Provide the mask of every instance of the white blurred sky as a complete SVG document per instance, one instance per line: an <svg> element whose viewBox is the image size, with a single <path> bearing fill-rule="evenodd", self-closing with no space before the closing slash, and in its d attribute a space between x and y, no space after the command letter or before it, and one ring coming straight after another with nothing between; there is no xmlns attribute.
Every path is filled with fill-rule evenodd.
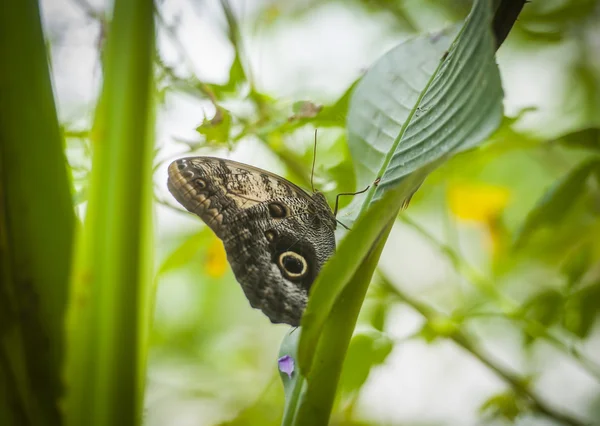
<svg viewBox="0 0 600 426"><path fill-rule="evenodd" d="M302 20L277 24L270 30L249 31L248 20L258 2L239 0L231 2L242 21L244 44L259 88L279 99L292 101L306 99L324 102L335 98L378 57L407 35L393 35L387 22L346 8L339 3L318 8ZM492 394L505 389L503 383L487 369L451 342L443 341L429 345L419 341L410 341L395 348L385 367L378 368L370 378L358 407L385 424L414 421L466 426L478 424L478 407ZM99 38L98 24L84 15L81 7L69 0L42 0L44 24L52 45L52 65L60 118L82 128L89 124L100 79L97 45ZM536 106L540 110L528 117L523 127L552 135L574 124L568 120L557 123L552 119L553 91L565 77L569 56L577 54L570 43L559 43L550 49L514 45L509 42L508 49L503 48L498 55L506 97L506 111L510 115L525 107ZM191 72L210 82L225 82L233 53L222 31L224 20L217 1L164 1L163 13L169 23L178 16L177 33L192 63L176 69L184 75ZM393 232L380 263L384 271L402 271L403 285L409 283L422 294L442 281L454 279L448 262L409 229L399 225ZM585 412L588 399L599 391L598 386L574 365L554 351L540 351L535 361L546 367L538 382L540 392L552 403L574 412ZM165 109L159 112L157 142L164 148L160 155L165 158L175 157L180 148L171 141L175 137L197 139L195 129L210 106L183 95L169 97ZM486 346L489 352L508 366L522 371L537 367L518 356L520 341L505 328L493 323L481 327L481 332L500 327ZM157 205L157 245L163 236L186 229L198 229L198 221ZM197 400L178 401L174 409L163 415L173 426L208 424L211 416L203 416ZM260 144L247 140L232 154L237 160L281 172ZM401 337L415 331L420 323L420 317L406 307L394 310L391 329ZM476 261L482 236L477 229L463 233L461 242ZM181 58L171 42L162 34L158 43L163 57L173 65L180 64ZM432 16L420 21L433 30L445 25L444 17ZM148 407L147 424L161 424L162 415ZM164 196L168 197L164 185L167 173L161 168L156 179ZM548 425L546 421L524 418L516 423L522 425ZM421 219L436 233L442 234L434 217ZM94 0L89 3L100 11L105 2ZM556 61L556 50L566 60L564 64ZM596 338L595 347L600 352L600 344Z"/></svg>

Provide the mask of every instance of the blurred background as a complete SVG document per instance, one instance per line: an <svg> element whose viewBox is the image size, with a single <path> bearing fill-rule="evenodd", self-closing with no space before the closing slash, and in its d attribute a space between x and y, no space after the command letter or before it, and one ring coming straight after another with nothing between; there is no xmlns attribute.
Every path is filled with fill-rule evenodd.
<svg viewBox="0 0 600 426"><path fill-rule="evenodd" d="M428 178L392 231L366 301L345 367L332 425L544 425L600 423L600 168L596 163L600 149L600 0L535 0L527 4L497 56L505 92L505 119L500 129L480 148L455 157ZM319 128L315 184L332 202L338 192L355 190L353 170L344 132L347 91L375 60L400 41L462 21L470 9L471 1L359 0L334 1L234 0L160 0L156 2L158 29L155 199L156 300L148 372L145 418L146 425L279 425L283 408L283 392L276 365L280 341L290 327L272 324L260 311L251 309L227 264L222 245L199 219L181 210L166 189L166 165L183 155L217 155L265 168L309 188L314 128ZM80 214L84 214L91 151L88 138L102 75L103 46L110 4L96 0L41 0L60 118L63 124ZM299 106L329 106L327 117L313 117Z"/></svg>

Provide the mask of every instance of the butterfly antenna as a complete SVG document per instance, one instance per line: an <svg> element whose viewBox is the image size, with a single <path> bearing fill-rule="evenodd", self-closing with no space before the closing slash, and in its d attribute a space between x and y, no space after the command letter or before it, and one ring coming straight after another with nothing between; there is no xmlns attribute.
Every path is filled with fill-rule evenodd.
<svg viewBox="0 0 600 426"><path fill-rule="evenodd" d="M346 230L350 230L350 228L343 223L337 219L335 219L337 223L344 227Z"/></svg>
<svg viewBox="0 0 600 426"><path fill-rule="evenodd" d="M339 203L339 197L342 196L352 196L360 194L365 192L369 189L371 185L368 185L365 189L356 192L342 193L337 194L336 199L334 211L334 216L337 216L338 209Z"/></svg>
<svg viewBox="0 0 600 426"><path fill-rule="evenodd" d="M314 136L314 141L313 158L311 174L311 176L310 180L312 192L315 193L314 182L313 184L314 172L315 164L316 160L317 142L317 129L315 129Z"/></svg>

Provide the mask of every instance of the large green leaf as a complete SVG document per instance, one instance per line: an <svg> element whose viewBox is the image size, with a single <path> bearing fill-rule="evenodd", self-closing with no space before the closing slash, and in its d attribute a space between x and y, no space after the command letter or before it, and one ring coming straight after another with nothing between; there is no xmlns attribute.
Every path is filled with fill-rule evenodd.
<svg viewBox="0 0 600 426"><path fill-rule="evenodd" d="M394 176L406 176L400 189L394 189L401 201L388 198L384 204L390 211L366 213L371 223L359 226L343 240L336 255L328 262L313 287L309 304L303 318L302 344L300 348L300 365L308 369L310 365L310 355L302 356L311 353L320 330L337 297L356 271L390 217L394 217L405 199L418 187L429 171L438 165L450 151L447 146L459 150L479 142L499 124L502 116L502 93L493 55L494 45L489 26L491 15L487 1L478 1L461 32L446 56L438 42L447 36L423 37L403 44L386 54L359 83L350 103L348 123L351 147L360 160L356 161L357 180L360 184L379 175L381 179L378 186L373 186L363 205L371 204L374 193L382 194L402 181ZM453 112L462 110L477 111L477 104L481 99L478 90L495 94L493 114L479 115L474 112L473 123L466 123L469 131L458 129L462 122L453 123ZM427 138L421 145L428 147L439 145L435 150L425 152L417 158L421 168L415 172L414 161L407 163L409 172L405 173L396 167L403 162L403 153L412 153L413 141L405 136L420 135ZM489 79L471 72L484 66L488 68L493 66ZM422 70L431 68L435 58L443 63L428 74ZM446 130L440 134L434 133L429 127L439 128L441 122ZM417 79L421 84L422 94L414 93ZM394 71L394 62L405 69L401 74ZM412 111L408 111L406 106L411 100L415 102ZM463 138L456 143L449 139L451 135ZM410 149L403 149L404 140L410 140ZM468 79L462 78L456 68L469 75ZM450 107L448 98L452 95L455 102ZM414 79L401 78L401 75L413 75ZM371 120L360 119L370 114ZM403 89L395 93L397 84ZM363 156L356 154L360 150L365 152ZM381 131L373 124L381 124ZM418 108L424 111L415 115ZM386 217L369 217L378 214ZM390 86L386 91L384 81ZM392 137L394 130L399 135ZM386 106L378 109L377 104ZM362 108L368 112L359 113ZM451 43L447 39L444 45ZM412 64L413 71L407 64ZM468 96L461 94L468 91Z"/></svg>
<svg viewBox="0 0 600 426"><path fill-rule="evenodd" d="M393 221L403 204L420 185L429 172L451 155L474 146L496 129L502 119L502 90L494 56L495 45L490 28L491 17L489 1L477 1L463 28L451 45L451 39L456 30L447 31L432 37L422 37L403 44L387 54L369 71L358 85L351 99L348 120L349 142L356 165L358 184L363 185L379 179L363 199L360 211L351 213L352 217L359 216L351 231L342 241L336 254L326 264L313 286L302 324L298 357L300 371L307 383L295 405L296 414L294 424L327 424L345 354L371 277Z"/></svg>
<svg viewBox="0 0 600 426"><path fill-rule="evenodd" d="M329 416L335 399L337 387L353 332L371 277L375 270L380 256L392 226L393 221L385 225L374 244L369 251L356 272L337 299L324 326L313 356L312 368L307 377L306 391L302 393L296 416L296 425L328 425ZM390 193L390 199L396 194ZM300 342L302 344L303 333ZM301 345L300 350L304 349Z"/></svg>
<svg viewBox="0 0 600 426"><path fill-rule="evenodd" d="M431 36L422 36L406 42L391 50L376 63L359 83L351 100L347 123L349 135L349 145L356 169L358 187L362 188L380 178L379 184L371 188L363 200L362 211L405 177L422 166L475 146L492 133L500 124L503 114L502 103L503 93L498 69L494 58L495 42L489 27L491 13L488 1L477 1L458 37L452 41L457 29L453 28ZM355 204L349 218L354 218L358 212Z"/></svg>
<svg viewBox="0 0 600 426"><path fill-rule="evenodd" d="M386 228L395 218L404 198L410 193L416 182L421 182L430 170L426 167L413 174L387 195L371 209L357 221L353 229L341 243L338 248L337 253L328 262L321 272L311 291L311 296L307 307L302 319L302 329L299 352L299 362L304 374L310 373L314 352L324 326L344 288L351 282L364 266L365 262L384 233Z"/></svg>
<svg viewBox="0 0 600 426"><path fill-rule="evenodd" d="M0 6L0 57L2 61L0 72L0 425L61 425L58 401L63 393L60 368L64 360L64 315L67 303L75 215L71 201L70 183L53 94L47 52L37 0L22 0L14 2L3 2Z"/></svg>
<svg viewBox="0 0 600 426"><path fill-rule="evenodd" d="M291 355L298 366L291 381L284 380L286 403L283 425L302 424L327 424L345 356L363 300L386 239L402 201L415 182L423 179L430 170L426 166L412 175L396 188L388 193L358 220L354 228L342 242L336 255L330 259L318 279L322 284L312 290L309 304L302 320L303 326L299 331L300 344L297 350L297 333L287 337L282 344L281 355Z"/></svg>

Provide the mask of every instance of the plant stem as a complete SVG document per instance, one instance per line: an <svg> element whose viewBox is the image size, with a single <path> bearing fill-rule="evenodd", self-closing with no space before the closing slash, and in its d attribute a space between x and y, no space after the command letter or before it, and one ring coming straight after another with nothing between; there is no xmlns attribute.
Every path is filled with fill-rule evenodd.
<svg viewBox="0 0 600 426"><path fill-rule="evenodd" d="M544 339L566 354L574 357L582 368L597 380L600 381L600 367L594 361L590 359L578 349L566 344L547 330L545 326L537 321L527 318L519 305L513 300L500 293L497 288L491 280L477 272L473 267L460 258L454 250L448 246L440 242L423 227L411 219L406 215L400 215L399 220L405 223L418 233L439 250L449 259L455 271L466 279L476 288L497 302L505 318L519 321L526 325L523 329L526 333L532 330L536 331L536 335L531 335L531 337L540 337Z"/></svg>
<svg viewBox="0 0 600 426"><path fill-rule="evenodd" d="M63 392L60 370L64 353L64 314L67 302L75 215L71 199L71 186L53 94L47 53L37 0L0 1L0 57L3 61L0 70L0 424L39 425L61 425L58 402Z"/></svg>
<svg viewBox="0 0 600 426"><path fill-rule="evenodd" d="M538 395L526 385L526 379L521 377L499 365L490 359L479 346L475 338L463 330L457 329L447 337L472 355L492 371L512 388L518 395L527 400L533 411L537 412L555 420L571 426L585 426L586 423L567 414L560 412L543 401L541 397ZM392 284L387 278L383 277L383 284L392 293L409 306L418 312L428 321L433 321L445 316L431 307L413 298Z"/></svg>
<svg viewBox="0 0 600 426"><path fill-rule="evenodd" d="M68 425L136 425L141 423L148 333L152 302L152 170L154 118L153 62L155 37L153 3L145 0L114 0L114 11L105 51L103 88L97 107L91 138L94 145L94 156L89 188L89 197L84 226L79 236L73 275L73 284L67 324L68 340L68 354L65 374L68 386L67 398L64 403L65 420Z"/></svg>

